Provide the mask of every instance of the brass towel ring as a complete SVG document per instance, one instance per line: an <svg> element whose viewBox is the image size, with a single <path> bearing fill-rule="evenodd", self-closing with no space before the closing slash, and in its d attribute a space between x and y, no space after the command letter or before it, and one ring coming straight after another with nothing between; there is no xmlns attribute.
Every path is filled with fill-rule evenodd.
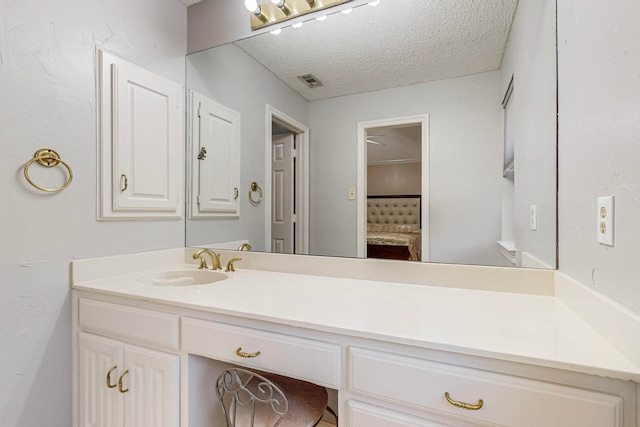
<svg viewBox="0 0 640 427"><path fill-rule="evenodd" d="M251 183L250 187L249 198L250 202L254 205L258 205L262 200L263 198L263 194L262 190L258 184L255 181ZM257 191L259 194L259 198L260 199L256 200L253 198L253 193Z"/></svg>
<svg viewBox="0 0 640 427"><path fill-rule="evenodd" d="M52 193L61 191L68 187L71 183L73 178L73 173L71 167L61 159L57 152L51 149L39 149L34 155L33 159L29 160L24 166L24 175L27 181L34 187L42 191ZM53 167L61 163L68 171L69 177L65 184L60 187L51 189L42 187L33 182L29 175L28 169L34 161L45 167Z"/></svg>

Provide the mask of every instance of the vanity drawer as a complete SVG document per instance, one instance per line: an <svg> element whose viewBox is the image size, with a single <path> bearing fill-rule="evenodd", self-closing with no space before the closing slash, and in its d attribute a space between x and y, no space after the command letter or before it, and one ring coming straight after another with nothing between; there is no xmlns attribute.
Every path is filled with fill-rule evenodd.
<svg viewBox="0 0 640 427"><path fill-rule="evenodd" d="M189 353L244 366L290 376L332 388L339 388L340 376L341 347L338 345L264 331L197 319L182 318L182 349Z"/></svg>
<svg viewBox="0 0 640 427"><path fill-rule="evenodd" d="M82 329L124 338L131 338L138 342L158 345L178 350L179 338L179 317L176 315L110 303L80 298L79 303L79 325Z"/></svg>
<svg viewBox="0 0 640 427"><path fill-rule="evenodd" d="M577 388L455 366L409 357L358 348L349 348L349 387L353 392L401 405L433 412L463 417L483 423L523 427L564 427L569 426L592 427L622 427L622 397ZM475 405L482 399L484 403L480 409L462 409L446 401L445 392L449 393L451 399Z"/></svg>

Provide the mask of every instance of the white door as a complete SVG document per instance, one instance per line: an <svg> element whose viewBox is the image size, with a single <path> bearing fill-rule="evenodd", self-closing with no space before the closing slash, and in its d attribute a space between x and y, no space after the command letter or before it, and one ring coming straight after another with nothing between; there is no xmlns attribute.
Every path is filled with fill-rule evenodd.
<svg viewBox="0 0 640 427"><path fill-rule="evenodd" d="M124 353L128 374L123 377L123 389L128 390L124 395L125 401L125 427L177 427L179 423L179 356L131 345L125 344Z"/></svg>
<svg viewBox="0 0 640 427"><path fill-rule="evenodd" d="M295 236L294 232L295 226L294 201L295 184L294 175L294 133L280 135L273 135L272 140L272 197L271 252L276 253L295 253L294 240Z"/></svg>
<svg viewBox="0 0 640 427"><path fill-rule="evenodd" d="M123 370L123 346L121 342L90 334L79 333L79 358L78 362L79 386L79 419L78 426L83 427L121 427L123 420L123 398L117 387L119 376Z"/></svg>

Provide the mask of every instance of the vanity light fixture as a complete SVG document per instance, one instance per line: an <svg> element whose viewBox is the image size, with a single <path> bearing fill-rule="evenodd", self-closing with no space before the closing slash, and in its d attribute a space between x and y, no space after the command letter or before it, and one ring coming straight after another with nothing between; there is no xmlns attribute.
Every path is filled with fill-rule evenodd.
<svg viewBox="0 0 640 427"><path fill-rule="evenodd" d="M285 0L271 0L273 4L274 4L287 16L291 15L291 11Z"/></svg>
<svg viewBox="0 0 640 427"><path fill-rule="evenodd" d="M313 0L261 0L261 5L258 0L245 0L245 7L250 13L250 22L252 30L256 30L265 27L280 23L309 13L321 11L336 6L351 2L353 0L325 0L321 1ZM300 26L296 23L298 29Z"/></svg>
<svg viewBox="0 0 640 427"><path fill-rule="evenodd" d="M245 0L244 5L245 3L245 8L250 12L261 22L266 24L269 20L267 16L263 13L262 8L258 5L257 0Z"/></svg>

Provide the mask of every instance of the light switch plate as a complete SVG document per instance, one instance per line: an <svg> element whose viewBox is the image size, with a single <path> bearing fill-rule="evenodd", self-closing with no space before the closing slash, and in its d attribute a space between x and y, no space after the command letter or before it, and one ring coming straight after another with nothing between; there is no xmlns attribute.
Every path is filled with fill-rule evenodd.
<svg viewBox="0 0 640 427"><path fill-rule="evenodd" d="M530 208L530 227L532 231L537 231L537 205L531 205Z"/></svg>
<svg viewBox="0 0 640 427"><path fill-rule="evenodd" d="M356 198L356 188L354 187L350 187L348 190L348 199L351 200L355 200Z"/></svg>
<svg viewBox="0 0 640 427"><path fill-rule="evenodd" d="M614 196L597 197L597 241L601 244L610 246L614 246L614 241L613 237L614 233Z"/></svg>

